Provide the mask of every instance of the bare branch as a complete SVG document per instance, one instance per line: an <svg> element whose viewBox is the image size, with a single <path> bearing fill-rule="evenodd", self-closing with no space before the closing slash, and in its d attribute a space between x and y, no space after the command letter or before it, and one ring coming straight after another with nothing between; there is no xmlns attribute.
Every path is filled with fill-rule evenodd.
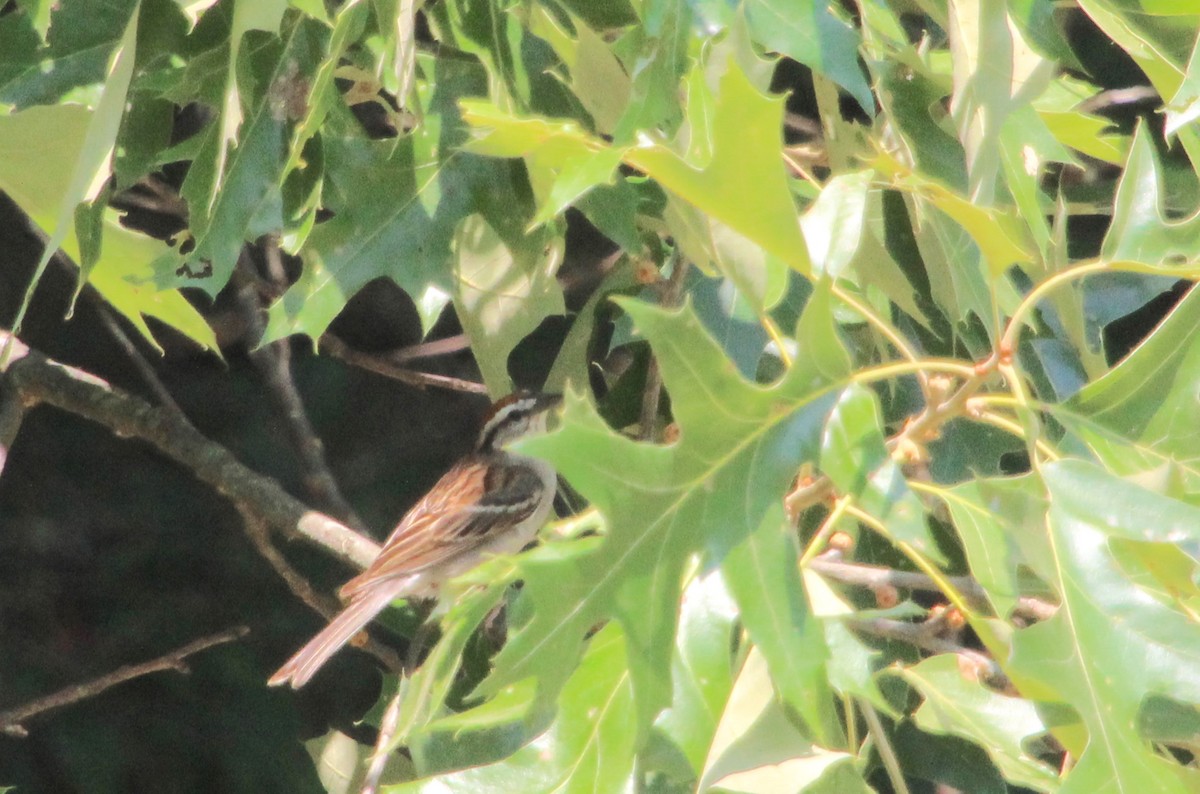
<svg viewBox="0 0 1200 794"><path fill-rule="evenodd" d="M302 481L309 498L360 532L365 526L343 495L325 459L324 445L311 423L292 376L290 347L285 339L251 349L249 356L267 388L269 396L283 418L289 442L300 464ZM248 344L255 345L261 340L265 327L257 286L243 255L243 260L234 276L237 306L248 331ZM277 244L269 239L264 244L266 255L282 278L282 271Z"/></svg>
<svg viewBox="0 0 1200 794"><path fill-rule="evenodd" d="M365 370L421 388L434 387L470 393L487 394L486 385L453 377L415 371L399 366L389 357L381 357L355 350L332 334L327 332L321 338L320 346L323 352Z"/></svg>
<svg viewBox="0 0 1200 794"><path fill-rule="evenodd" d="M648 364L639 423L639 436L643 441L654 438L663 384L657 357L652 357ZM664 308L674 308L678 303L689 264L676 252L670 257L673 268L659 301Z"/></svg>
<svg viewBox="0 0 1200 794"><path fill-rule="evenodd" d="M123 666L112 672L87 682L70 686L50 695L15 708L0 712L0 733L23 739L28 733L23 723L40 714L94 697L114 686L142 676L161 671L173 670L185 674L189 672L185 659L209 648L234 641L248 634L249 629L243 625L189 643L165 655L143 663Z"/></svg>
<svg viewBox="0 0 1200 794"><path fill-rule="evenodd" d="M385 711L381 720L378 737L359 794L376 794L378 784L386 767L389 754L389 749L395 736L398 725L400 712L406 691L405 687L399 687L396 694Z"/></svg>
<svg viewBox="0 0 1200 794"><path fill-rule="evenodd" d="M845 624L855 631L882 639L902 642L935 654L954 654L958 657L960 672L982 682L990 688L1012 695L1017 694L1013 684L994 659L985 653L962 645L954 639L943 634L944 624L934 618L922 623L912 623L881 618L856 619L848 618Z"/></svg>
<svg viewBox="0 0 1200 794"><path fill-rule="evenodd" d="M825 578L840 583L869 588L888 586L899 588L932 592L940 592L940 588L934 580L922 573L893 570L885 567L839 561L822 556L808 562L808 567ZM976 609L989 610L990 606L985 590L974 578L966 576L947 576L946 578ZM1017 603L1015 613L1037 620L1045 620L1053 616L1057 610L1057 606L1032 597L1020 597Z"/></svg>
<svg viewBox="0 0 1200 794"><path fill-rule="evenodd" d="M272 480L249 469L226 449L203 436L185 417L132 396L81 370L63 366L30 349L6 331L0 330L0 347L11 340L14 349L7 370L7 382L17 391L18 399L28 405L44 403L97 422L123 437L133 437L145 440L231 500L252 510L272 527L302 537L324 547L348 564L361 569L369 565L380 549L375 542L327 516L307 508Z"/></svg>
<svg viewBox="0 0 1200 794"><path fill-rule="evenodd" d="M18 433L25 414L25 407L16 389L7 383L6 379L0 373L0 474L2 474L7 460L9 450Z"/></svg>
<svg viewBox="0 0 1200 794"><path fill-rule="evenodd" d="M122 328L105 304L96 299L98 313L103 323L137 369L143 380L153 393L161 405L182 415L182 411L158 376L153 367ZM95 297L95 293L89 293L89 296Z"/></svg>
<svg viewBox="0 0 1200 794"><path fill-rule="evenodd" d="M336 598L318 592L302 575L291 566L271 541L268 529L263 521L244 506L239 504L238 508L243 520L243 528L256 548L299 599L327 620L331 620L342 609ZM374 656L391 671L399 673L404 670L404 662L400 655L385 645L369 637L360 648Z"/></svg>
<svg viewBox="0 0 1200 794"><path fill-rule="evenodd" d="M428 341L405 347L388 354L387 358L397 365L419 358L431 357L455 353L469 348L469 338L464 334L459 334L445 338Z"/></svg>

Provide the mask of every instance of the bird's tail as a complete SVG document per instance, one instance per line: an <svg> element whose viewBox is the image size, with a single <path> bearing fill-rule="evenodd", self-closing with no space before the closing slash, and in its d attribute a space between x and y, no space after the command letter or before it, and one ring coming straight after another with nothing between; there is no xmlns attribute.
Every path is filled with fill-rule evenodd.
<svg viewBox="0 0 1200 794"><path fill-rule="evenodd" d="M325 662L362 629L395 598L399 596L403 588L398 588L395 583L380 583L392 585L379 587L369 590L359 590L360 594L321 631L282 666L268 681L268 685L275 686L290 682L293 688L299 688L305 685Z"/></svg>

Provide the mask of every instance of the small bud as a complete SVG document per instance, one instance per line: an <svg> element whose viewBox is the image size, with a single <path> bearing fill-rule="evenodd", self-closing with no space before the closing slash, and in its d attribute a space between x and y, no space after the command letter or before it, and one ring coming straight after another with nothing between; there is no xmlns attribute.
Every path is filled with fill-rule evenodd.
<svg viewBox="0 0 1200 794"><path fill-rule="evenodd" d="M656 283L661 279L661 275L657 266L652 260L646 259L639 259L635 265L634 280L640 285L646 286Z"/></svg>
<svg viewBox="0 0 1200 794"><path fill-rule="evenodd" d="M883 609L888 609L894 607L900 603L900 595L898 589L891 585L884 584L876 586L872 588L875 598L877 607Z"/></svg>
<svg viewBox="0 0 1200 794"><path fill-rule="evenodd" d="M827 545L833 549L843 553L848 553L854 548L855 542L853 537L847 533L840 531L833 532L828 540Z"/></svg>
<svg viewBox="0 0 1200 794"><path fill-rule="evenodd" d="M941 374L932 376L927 380L930 402L935 405L939 405L947 399L951 392L954 385L954 379L946 375Z"/></svg>
<svg viewBox="0 0 1200 794"><path fill-rule="evenodd" d="M669 445L678 442L681 436L681 431L677 422L671 422L664 428L662 436L664 443Z"/></svg>

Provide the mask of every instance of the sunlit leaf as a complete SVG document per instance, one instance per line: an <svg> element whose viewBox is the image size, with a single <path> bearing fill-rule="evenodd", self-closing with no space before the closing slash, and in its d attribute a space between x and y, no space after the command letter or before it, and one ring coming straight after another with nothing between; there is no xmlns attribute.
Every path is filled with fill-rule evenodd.
<svg viewBox="0 0 1200 794"><path fill-rule="evenodd" d="M527 237L516 250L511 249L480 215L471 215L460 225L454 241L457 283L455 304L486 382L494 393L501 394L512 391L507 369L508 355L520 340L537 327L546 315L564 313L561 289L554 276L562 257L561 245L545 233Z"/></svg>
<svg viewBox="0 0 1200 794"><path fill-rule="evenodd" d="M1200 233L1200 211L1183 220L1169 220L1163 216L1162 178L1148 130L1143 125L1134 136L1129 155L1114 201L1112 221L1104 240L1101 256L1110 261L1129 260L1154 264L1181 264L1195 259L1195 241Z"/></svg>
<svg viewBox="0 0 1200 794"><path fill-rule="evenodd" d="M810 264L779 154L782 144L779 134L782 117L782 100L765 98L757 92L736 64L731 61L722 79L713 112L711 129L691 131L711 139L711 158L703 163L687 161L661 145L640 145L627 151L625 161L642 170L698 208L712 215L801 273L809 273Z"/></svg>
<svg viewBox="0 0 1200 794"><path fill-rule="evenodd" d="M971 739L984 748L1008 781L1040 791L1056 791L1059 783L1057 772L1030 755L1023 744L1046 730L1032 703L1017 697L1005 696L993 691L980 682L965 677L954 654L943 654L923 661L914 667L900 668L896 672L916 688L924 698L924 702L914 715L915 724L926 732L952 734Z"/></svg>
<svg viewBox="0 0 1200 794"><path fill-rule="evenodd" d="M850 794L870 791L858 773L849 754L817 747L792 724L776 699L767 665L762 655L752 647L739 673L718 727L697 790L703 792L712 790L736 792L740 794L768 794L774 792L843 792Z"/></svg>
<svg viewBox="0 0 1200 794"><path fill-rule="evenodd" d="M62 204L61 199L68 193L92 119L92 112L76 104L34 108L0 119L0 187L48 234L55 226ZM215 335L201 316L178 291L155 287L151 263L167 249L163 243L121 226L114 211L104 212L103 244L88 281L152 343L153 338L143 316L154 316L207 348L216 349ZM81 256L74 231L68 226L64 231L61 249L76 262Z"/></svg>
<svg viewBox="0 0 1200 794"><path fill-rule="evenodd" d="M820 467L841 492L854 497L861 508L876 517L886 527L891 538L909 544L920 553L933 559L941 559L941 554L929 532L923 507L912 491L907 487L900 469L885 447L882 424L876 397L863 387L853 386L841 394L823 434Z"/></svg>
<svg viewBox="0 0 1200 794"><path fill-rule="evenodd" d="M719 572L714 571L696 578L685 589L681 603L679 627L676 636L676 654L672 664L673 693L670 707L655 720L655 729L662 732L686 757L692 777L699 776L727 699L731 690L736 672L731 639L736 628L737 609Z"/></svg>
<svg viewBox="0 0 1200 794"><path fill-rule="evenodd" d="M1200 511L1142 490L1136 496L1128 485L1092 466L1075 460L1046 465L1043 472L1050 496L1049 524L1051 560L1063 605L1052 619L1015 633L1011 671L1023 693L1036 700L1065 702L1077 712L1089 731L1086 747L1068 746L1079 758L1060 791L1069 792L1116 791L1148 787L1161 792L1191 792L1200 782L1200 777L1158 755L1137 732L1138 713L1148 695L1166 695L1185 702L1200 702L1200 680L1193 674L1200 659L1200 625L1127 578L1111 542L1112 537L1134 538L1147 542L1170 542L1177 539L1200 540Z"/></svg>
<svg viewBox="0 0 1200 794"><path fill-rule="evenodd" d="M385 788L390 794L409 792L473 792L487 791L570 792L623 791L633 771L633 754L637 733L633 726L632 686L627 668L625 640L619 627L613 623L591 638L588 651L559 696L559 715L550 729L504 761Z"/></svg>
<svg viewBox="0 0 1200 794"><path fill-rule="evenodd" d="M561 685L565 659L573 658L581 638L598 621L613 615L626 627L639 713L645 725L666 704L670 690L668 678L683 572L695 554L705 553L718 560L758 525L769 506L780 499L801 461L815 456L818 430L829 405L828 384L842 373L826 368L824 348L839 346L830 330L811 354L797 360L783 381L768 389L742 379L689 309L668 312L631 301L620 302L655 349L682 438L670 446L643 445L614 434L584 400L569 398L561 430L521 446L554 461L560 473L604 512L610 530L595 552L562 564L523 557L524 593L532 600L532 619L511 638L497 659L489 690L534 674L550 693Z"/></svg>
<svg viewBox="0 0 1200 794"><path fill-rule="evenodd" d="M781 697L804 719L813 738L827 747L841 744L841 727L832 706L832 695L826 668L829 657L820 625L813 619L799 571L794 533L786 524L781 500L767 510L761 526L728 554L723 566L724 576L738 605L741 618L751 638L766 660Z"/></svg>
<svg viewBox="0 0 1200 794"><path fill-rule="evenodd" d="M1194 502L1200 499L1200 433L1194 419L1195 395L1200 389L1200 351L1195 330L1200 321L1200 294L1192 290L1153 333L1115 368L1080 391L1067 402L1054 408L1054 416L1091 448L1092 452L1114 473L1157 479L1165 484L1177 479L1177 494ZM1154 394L1154 399L1145 399L1145 394Z"/></svg>

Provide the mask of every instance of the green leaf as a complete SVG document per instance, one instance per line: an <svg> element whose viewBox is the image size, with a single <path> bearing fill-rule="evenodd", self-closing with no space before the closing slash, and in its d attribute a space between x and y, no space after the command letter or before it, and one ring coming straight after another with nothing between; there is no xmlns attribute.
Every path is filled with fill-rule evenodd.
<svg viewBox="0 0 1200 794"><path fill-rule="evenodd" d="M560 694L558 716L549 730L503 761L383 789L390 794L410 792L474 792L486 791L571 792L623 791L631 782L637 733L633 725L633 694L629 673L625 665L626 643L619 626L610 623L590 640L588 651Z"/></svg>
<svg viewBox="0 0 1200 794"><path fill-rule="evenodd" d="M869 191L874 175L871 170L836 175L823 186L817 199L801 218L801 224L814 272L836 279L844 277L859 248L866 220Z"/></svg>
<svg viewBox="0 0 1200 794"><path fill-rule="evenodd" d="M624 61L626 71L632 78L626 109L617 123L613 138L617 144L631 143L640 131L672 134L682 121L683 113L679 99L680 82L691 65L688 49L692 12L688 0L646 0L639 10L641 24L632 28L615 48Z"/></svg>
<svg viewBox="0 0 1200 794"><path fill-rule="evenodd" d="M780 695L805 721L814 740L825 746L840 746L844 741L840 724L833 707L833 694L829 685L826 667L829 657L820 625L811 615L799 569L795 535L784 517L782 500L768 507L761 525L727 555L722 570L729 588L737 602L742 621L755 645L763 654Z"/></svg>
<svg viewBox="0 0 1200 794"><path fill-rule="evenodd" d="M642 445L613 433L583 399L569 396L562 427L553 434L525 442L522 449L553 461L562 475L606 515L609 531L597 550L562 563L526 555L521 565L532 608L532 620L515 634L497 658L494 674L486 685L490 691L534 674L546 693L556 691L582 637L599 621L615 615L626 629L641 725L647 726L669 697L669 669L683 575L692 557L705 552L716 561L759 525L770 505L781 499L800 462L815 455L820 427L829 403L830 379L814 354L801 355L781 382L767 389L743 380L689 308L669 312L624 299L621 304L654 348L681 434L680 441L669 446ZM836 337L825 327L823 347L837 347Z"/></svg>
<svg viewBox="0 0 1200 794"><path fill-rule="evenodd" d="M924 511L919 499L908 487L898 465L892 459L885 445L881 415L875 395L864 387L855 385L845 390L839 398L823 435L820 467L841 493L855 497L858 505L886 526L891 539L909 544L923 555L940 562L944 560L929 530Z"/></svg>
<svg viewBox="0 0 1200 794"><path fill-rule="evenodd" d="M440 712L458 673L464 648L477 627L502 599L514 572L510 561L502 559L487 563L471 572L462 582L470 589L448 603L452 605L439 622L441 636L416 673L400 682L404 706L397 724L393 746L405 744L425 729Z"/></svg>
<svg viewBox="0 0 1200 794"><path fill-rule="evenodd" d="M48 228L49 238L13 323L13 332L19 332L34 291L47 265L67 236L76 217L83 219L90 228L77 228L76 238L81 248L76 261L82 269L76 290L76 297L98 255L100 233L95 224L97 217L90 213L79 216L77 208L96 199L112 172L112 157L136 57L137 17L136 12L129 17L128 24L106 70L107 80L88 122L66 191L56 194L59 203L55 222Z"/></svg>
<svg viewBox="0 0 1200 794"><path fill-rule="evenodd" d="M673 693L670 707L663 711L653 725L684 754L691 768L691 778L699 777L734 681L735 665L731 640L737 628L737 609L719 572L714 571L696 577L685 589L682 600L672 670Z"/></svg>
<svg viewBox="0 0 1200 794"><path fill-rule="evenodd" d="M1072 399L1051 409L1055 418L1084 442L1103 464L1117 474L1137 476L1144 482L1177 483L1178 494L1194 502L1200 501L1200 433L1194 420L1195 395L1200 391L1200 340L1194 330L1200 323L1200 294L1194 289L1178 303L1159 327L1116 367L1078 392Z"/></svg>
<svg viewBox="0 0 1200 794"><path fill-rule="evenodd" d="M1020 545L1021 538L1041 532L1045 510L1039 482L1034 475L1012 478L979 478L948 489L937 488L937 493L949 509L963 546L972 575L984 589L997 615L1007 618L1022 593L1019 585L1018 566L1041 558L1040 554L1024 555Z"/></svg>
<svg viewBox="0 0 1200 794"><path fill-rule="evenodd" d="M561 289L555 277L562 256L561 241L553 241L546 232L523 238L516 250L511 249L481 215L472 215L464 220L455 236L457 288L455 298L457 313L471 342L471 347L489 389L493 394L505 394L513 389L506 364L512 349L548 315L565 312Z"/></svg>
<svg viewBox="0 0 1200 794"><path fill-rule="evenodd" d="M847 626L845 619L854 615L855 609L821 577L810 569L804 569L803 576L814 614L821 618L830 658L837 661L828 667L830 684L838 692L863 698L884 713L895 714L894 709L879 689L876 671L884 664L881 653L868 646L861 637Z"/></svg>
<svg viewBox="0 0 1200 794"><path fill-rule="evenodd" d="M458 101L486 90L486 75L473 63L446 58L435 61L438 83L423 125L398 141L368 141L349 133L323 138L326 163L324 205L336 215L313 229L303 251L305 267L300 279L269 309L266 341L301 332L318 339L353 294L376 277L389 276L419 304L430 307L421 317L428 327L455 290L454 260L451 245L461 220L478 211L511 249L518 246L534 210L521 166L464 153L452 148L461 141ZM351 129L357 124L339 109L337 123Z"/></svg>
<svg viewBox="0 0 1200 794"><path fill-rule="evenodd" d="M702 793L715 790L751 794L773 794L777 792L838 792L846 794L871 792L855 768L853 757L844 752L826 750L813 744L792 724L776 698L771 674L763 657L755 647L750 649L722 715L697 790Z"/></svg>
<svg viewBox="0 0 1200 794"><path fill-rule="evenodd" d="M226 163L231 142L236 138L243 121L243 102L241 98L239 82L242 74L239 59L244 36L251 31L258 30L273 34L279 31L280 23L287 8L287 0L234 0L231 27L229 35L229 56L223 101L220 111L219 130L216 140L215 159L212 182L204 205L210 213L222 189L226 171ZM249 136L243 133L239 145ZM278 76L273 73L272 80Z"/></svg>
<svg viewBox="0 0 1200 794"><path fill-rule="evenodd" d="M1026 247L1025 234L1012 213L998 209L978 205L955 191L910 169L886 155L881 154L874 161L875 168L893 177L893 185L911 193L936 208L950 218L969 234L986 260L990 277L995 281L1003 276L1011 265L1030 261L1030 254Z"/></svg>
<svg viewBox="0 0 1200 794"><path fill-rule="evenodd" d="M93 117L92 112L76 104L32 108L10 116L0 116L0 187L48 234L54 229L71 185ZM168 249L163 243L123 227L112 210L104 211L103 246L88 281L154 345L153 336L142 315L155 317L209 349L216 349L216 337L203 318L177 291L156 288L151 263ZM81 253L75 232L68 225L60 247L73 261L80 261ZM68 220L73 220L75 204L71 204Z"/></svg>
<svg viewBox="0 0 1200 794"><path fill-rule="evenodd" d="M54 103L72 89L104 81L112 65L114 50L121 46L131 50L133 46L121 44L126 33L135 22L140 4L138 0L116 0L103 3L60 3L54 5L45 46L38 53L38 68L20 70L20 75L13 78L0 96L0 100L22 107Z"/></svg>
<svg viewBox="0 0 1200 794"><path fill-rule="evenodd" d="M794 0L745 0L744 9L751 37L765 48L787 56L826 76L853 96L866 113L873 114L875 101L858 62L859 35L855 29L834 15L829 4L810 0L801 3Z"/></svg>
<svg viewBox="0 0 1200 794"><path fill-rule="evenodd" d="M1195 259L1195 241L1200 233L1200 212L1179 221L1169 221L1163 216L1162 179L1150 135L1143 124L1135 134L1113 204L1113 216L1102 247L1101 257L1108 261L1128 260L1156 265L1185 263Z"/></svg>
<svg viewBox="0 0 1200 794"><path fill-rule="evenodd" d="M1200 118L1200 37L1198 37L1187 65L1185 75L1177 91L1167 102L1166 124L1164 130L1164 135L1171 136L1184 126Z"/></svg>
<svg viewBox="0 0 1200 794"><path fill-rule="evenodd" d="M913 717L917 726L928 733L958 735L982 746L1008 781L1038 791L1056 791L1059 783L1057 772L1026 752L1023 744L1047 731L1033 704L1023 699L998 694L977 680L967 679L959 668L956 654L943 654L925 660L914 666L897 668L895 673L911 684L925 700Z"/></svg>
<svg viewBox="0 0 1200 794"><path fill-rule="evenodd" d="M1173 97L1184 81L1184 74L1179 64L1183 61L1173 53L1168 32L1170 23L1164 28L1153 25L1154 17L1147 17L1140 8L1126 8L1106 0L1080 0L1079 6L1104 33L1129 54L1150 80L1161 97ZM1194 38L1197 19L1183 19L1181 26L1189 44ZM1192 15L1200 15L1200 11L1181 3L1175 10Z"/></svg>
<svg viewBox="0 0 1200 794"><path fill-rule="evenodd" d="M1200 774L1175 765L1152 751L1148 742L1137 733L1138 714L1149 695L1167 696L1183 702L1200 702L1200 681L1194 673L1200 661L1200 631L1194 621L1127 577L1111 540L1116 537L1152 542L1200 539L1200 511L1134 487L1080 460L1045 465L1043 475L1051 498L1048 518L1051 561L1062 605L1054 618L1014 634L1010 673L1023 693L1036 700L1065 702L1079 714L1089 733L1086 747L1067 747L1079 757L1061 792L1152 790L1165 793L1193 791L1200 783Z"/></svg>
<svg viewBox="0 0 1200 794"><path fill-rule="evenodd" d="M640 145L628 150L624 161L648 174L666 188L745 237L802 274L809 274L811 267L780 156L783 100L764 97L753 87L736 62L730 61L722 78L708 129L692 129L692 136L711 140L711 156L703 162L682 158L663 145Z"/></svg>
<svg viewBox="0 0 1200 794"><path fill-rule="evenodd" d="M288 158L283 170L286 175L301 166L305 146L319 131L335 104L342 101L334 81L336 71L344 54L353 42L361 36L368 17L369 7L365 0L353 0L344 4L338 12L333 28L327 53L319 65L313 78L306 111L303 118L296 124L292 134Z"/></svg>
<svg viewBox="0 0 1200 794"><path fill-rule="evenodd" d="M20 84L23 77L37 72L41 42L41 38L35 29L30 13L17 11L0 16L0 110L4 104L14 101L10 98L11 85Z"/></svg>
<svg viewBox="0 0 1200 794"><path fill-rule="evenodd" d="M247 39L255 43L245 51L239 71L243 86L234 96L248 101L247 114L243 121L240 105L237 111L240 127L236 146L230 155L222 128L211 126L180 190L189 207L189 229L196 243L192 252L160 265L164 270L189 274L178 279L177 286L199 286L214 295L227 283L245 242L270 232L279 232L283 227L281 191L284 175L287 114L283 97L293 83L309 79L321 57L325 34L324 25L295 13L291 15L279 39L258 34ZM201 266L200 261L211 263L211 269Z"/></svg>

